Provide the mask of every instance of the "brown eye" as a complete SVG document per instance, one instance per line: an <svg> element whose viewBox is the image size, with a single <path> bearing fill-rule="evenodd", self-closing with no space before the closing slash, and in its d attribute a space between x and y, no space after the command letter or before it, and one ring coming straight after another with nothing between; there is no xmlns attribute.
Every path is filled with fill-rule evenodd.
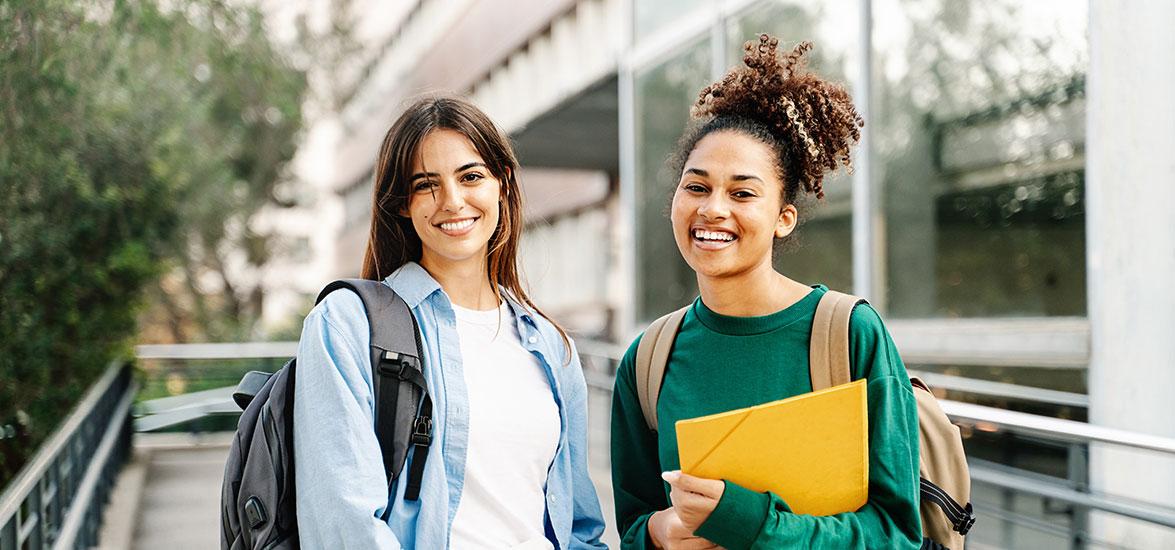
<svg viewBox="0 0 1175 550"><path fill-rule="evenodd" d="M485 178L482 174L476 172L472 172L462 176L461 181L465 183L475 182Z"/></svg>
<svg viewBox="0 0 1175 550"><path fill-rule="evenodd" d="M413 187L414 192L420 193L418 192L430 191L438 186L434 181L422 181L416 183Z"/></svg>

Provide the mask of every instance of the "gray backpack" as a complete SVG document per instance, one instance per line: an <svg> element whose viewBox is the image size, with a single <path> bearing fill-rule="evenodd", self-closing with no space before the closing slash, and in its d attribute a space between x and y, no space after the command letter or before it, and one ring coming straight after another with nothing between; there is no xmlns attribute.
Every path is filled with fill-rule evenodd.
<svg viewBox="0 0 1175 550"><path fill-rule="evenodd" d="M253 371L244 376L233 395L234 400L243 410L226 465L221 494L221 550L283 550L299 548L295 498L293 448L293 402L296 359L292 359L274 374ZM405 495L406 500L417 500L431 438L431 403L422 369L422 355L418 328L408 305L387 286L377 281L349 279L332 282L318 296L316 303L335 290L346 289L355 292L362 300L370 329L370 360L376 407L375 431L380 444L389 490L403 469L410 449L413 453Z"/></svg>

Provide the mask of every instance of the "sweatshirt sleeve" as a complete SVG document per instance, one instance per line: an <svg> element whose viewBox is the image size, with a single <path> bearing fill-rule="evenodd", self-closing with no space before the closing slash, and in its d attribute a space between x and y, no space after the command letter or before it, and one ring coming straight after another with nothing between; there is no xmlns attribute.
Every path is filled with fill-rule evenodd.
<svg viewBox="0 0 1175 550"><path fill-rule="evenodd" d="M297 518L301 543L304 548L372 549L397 549L402 547L390 527L381 517L390 502L379 444L375 436L371 378L367 348L367 326L360 299L351 292L334 292L309 314L304 324L297 357L294 408L294 445Z"/></svg>
<svg viewBox="0 0 1175 550"><path fill-rule="evenodd" d="M869 437L869 495L867 503L857 511L822 517L794 514L781 498L771 493L757 493L728 482L718 506L696 534L730 550L745 548L793 548L878 549L920 548L922 538L919 511L919 461L917 416L915 400L909 380L892 340L875 311L870 306L859 306L853 313L850 324L850 348L854 379L867 378Z"/></svg>
<svg viewBox="0 0 1175 550"><path fill-rule="evenodd" d="M611 427L611 450L612 478L617 526L623 549L638 549L653 548L647 532L648 519L654 512L669 508L664 483L661 479L657 434L647 427L636 392L634 362L639 337L630 347L624 356L617 371L613 395Z"/></svg>

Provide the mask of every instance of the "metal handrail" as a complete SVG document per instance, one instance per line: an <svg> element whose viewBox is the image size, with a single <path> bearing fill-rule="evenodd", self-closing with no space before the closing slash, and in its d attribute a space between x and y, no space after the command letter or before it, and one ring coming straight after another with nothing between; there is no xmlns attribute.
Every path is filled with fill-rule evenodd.
<svg viewBox="0 0 1175 550"><path fill-rule="evenodd" d="M1106 443L1155 451L1175 455L1175 439L1050 417L949 400L939 399L939 403L946 414L958 423L982 424L985 430L1005 431L1037 436L1069 442L1090 443ZM957 377L912 371L912 374L925 375L936 383L936 387L1013 398L1052 403L1088 406L1088 398L1078 399L1079 394L992 382L986 385L974 384L978 381ZM592 388L609 391L613 386L613 376L608 373L592 372L584 374ZM577 343L580 352L610 361L618 361L619 357L611 353L601 354L587 353L587 350L601 349ZM1035 394L1031 390L1043 391L1046 399L1033 399Z"/></svg>
<svg viewBox="0 0 1175 550"><path fill-rule="evenodd" d="M947 400L940 400L945 412L958 422L983 423L985 427L1067 441L1108 443L1175 454L1175 440L1084 423ZM135 347L140 359L227 359L288 357L296 354L297 342L143 345ZM1044 403L1084 407L1088 407L1088 397L1081 394L932 373L910 371L924 378L936 388ZM588 339L577 339L576 345L580 355L618 363L626 348L614 343ZM585 373L590 387L611 391L614 373L596 370ZM215 412L229 412L217 407Z"/></svg>
<svg viewBox="0 0 1175 550"><path fill-rule="evenodd" d="M975 425L982 431L1004 431L1068 442L1072 445L1104 443L1153 451L1175 456L1175 439L1133 432L1073 421L948 400L939 399L938 403L954 423ZM1078 510L1097 510L1175 529L1175 509L1163 505L1090 492L1074 486L1071 481L1041 475L976 459L969 459L972 480L1003 490L1030 494L1066 503ZM975 393L1064 405L1088 407L1088 397L1084 395L914 371L912 375L924 376L937 387ZM588 387L610 395L614 384L614 373L609 369L585 369L585 377ZM605 346L578 344L581 355L593 356L611 365L621 360L619 354ZM596 361L584 360L585 367L596 366ZM1085 450L1079 448L1074 451L1084 456Z"/></svg>
<svg viewBox="0 0 1175 550"><path fill-rule="evenodd" d="M911 377L918 377L932 388L1011 399L1030 401L1039 403L1089 408L1089 395L1014 384L910 369L908 372Z"/></svg>
<svg viewBox="0 0 1175 550"><path fill-rule="evenodd" d="M185 344L148 344L135 346L135 354L138 359L165 359L188 360L283 358L297 355L298 342L247 342L245 343L207 343Z"/></svg>
<svg viewBox="0 0 1175 550"><path fill-rule="evenodd" d="M940 399L938 403L955 423L974 426L981 431L1002 431L1033 436L1080 445L1103 443L1152 451L1175 456L1175 439L1061 419L948 400ZM1079 508L1102 511L1175 528L1175 512L1162 505L1136 502L1112 496L1095 494L1066 484L1064 480L1029 479L1028 472L1004 467L992 467L982 461L977 461L973 471L973 480L1006 490L1019 491L1064 502ZM1089 401L1086 395L911 370L912 374L923 376L937 388L1037 402L1088 408ZM613 390L615 365L620 361L625 349L614 343L578 339L577 347L584 364L586 382L590 388L608 395ZM144 348L144 354L155 358L178 359L224 359L241 358L233 344L204 345L194 350L179 346ZM288 356L293 342L269 348L250 347L256 358ZM258 350L270 349L272 355L260 355ZM217 407L203 403L210 410Z"/></svg>
<svg viewBox="0 0 1175 550"><path fill-rule="evenodd" d="M972 480L1002 488L1066 502L1088 508L1107 512L1175 529L1175 509L1157 504L1140 502L1124 498L1082 491L1045 476L1029 476L1022 470L979 459L969 459L969 467Z"/></svg>
<svg viewBox="0 0 1175 550"><path fill-rule="evenodd" d="M130 443L129 414L136 388L128 364L115 363L93 384L73 411L41 447L0 496L0 550L56 548L72 548L96 544L101 511L118 470L129 454Z"/></svg>
<svg viewBox="0 0 1175 550"><path fill-rule="evenodd" d="M1076 443L1105 443L1159 452L1175 456L1175 439L1075 421L1055 418L947 400L938 400L943 410L953 421L983 426L984 431L1005 431Z"/></svg>

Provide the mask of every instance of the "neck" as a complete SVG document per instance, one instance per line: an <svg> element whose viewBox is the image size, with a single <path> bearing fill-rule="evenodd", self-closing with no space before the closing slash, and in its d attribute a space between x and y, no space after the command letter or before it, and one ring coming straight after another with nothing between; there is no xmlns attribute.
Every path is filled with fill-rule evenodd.
<svg viewBox="0 0 1175 550"><path fill-rule="evenodd" d="M482 256L479 261L475 259L467 261L454 261L429 255L427 251L422 257L420 264L438 282L453 304L467 309L486 310L495 308L499 305L492 286L489 280L486 257Z"/></svg>
<svg viewBox="0 0 1175 550"><path fill-rule="evenodd" d="M810 288L775 271L769 259L754 268L738 274L721 276L708 276L698 273L697 278L702 301L710 310L723 315L739 317L748 317L768 315L781 310L797 302L810 292Z"/></svg>

